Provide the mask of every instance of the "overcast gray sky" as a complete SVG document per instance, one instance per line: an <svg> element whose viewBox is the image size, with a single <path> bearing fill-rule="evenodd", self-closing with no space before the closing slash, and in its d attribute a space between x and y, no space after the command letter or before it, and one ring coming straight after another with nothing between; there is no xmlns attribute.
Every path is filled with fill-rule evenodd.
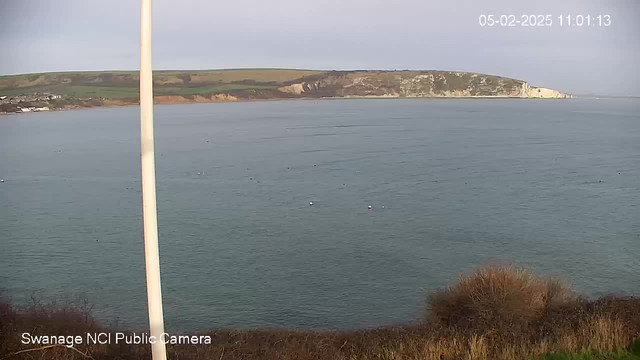
<svg viewBox="0 0 640 360"><path fill-rule="evenodd" d="M153 69L199 69L265 67L323 69L430 69L480 72L523 79L535 86L548 87L571 93L593 93L617 95L640 95L640 1L632 0L356 0L241 0L226 1L186 0L179 1L153 0ZM0 74L80 70L126 70L139 68L139 0L57 0L0 0ZM478 22L480 14L514 14L518 20L522 14L553 14L553 25L549 27L481 27ZM593 15L611 15L611 27L561 27L557 16Z"/></svg>

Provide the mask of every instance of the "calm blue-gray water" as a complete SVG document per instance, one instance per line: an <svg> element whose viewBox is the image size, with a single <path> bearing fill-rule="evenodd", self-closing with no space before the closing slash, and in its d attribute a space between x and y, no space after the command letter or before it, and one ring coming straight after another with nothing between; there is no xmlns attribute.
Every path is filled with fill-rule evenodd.
<svg viewBox="0 0 640 360"><path fill-rule="evenodd" d="M388 100L284 101L155 106L159 230L166 327L173 331L191 331L223 327L272 327L340 329L404 323L421 318L425 293L452 283L460 274L490 262L519 264L546 275L560 275L590 297L612 292L638 295L640 282L640 102L633 100L426 100ZM138 330L147 324L141 213L138 107L127 107L4 116L0 118L0 260L0 288L17 302L34 292L47 300L86 294L100 319Z"/></svg>

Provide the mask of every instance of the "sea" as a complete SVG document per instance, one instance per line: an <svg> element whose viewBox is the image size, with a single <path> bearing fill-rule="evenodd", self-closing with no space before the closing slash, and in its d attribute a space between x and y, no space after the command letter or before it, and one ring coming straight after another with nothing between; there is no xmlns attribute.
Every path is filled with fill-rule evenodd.
<svg viewBox="0 0 640 360"><path fill-rule="evenodd" d="M588 298L609 294L638 295L640 285L640 99L349 99L345 100L303 100L167 105L155 105L155 144L160 255L165 324L169 332L193 332L221 328L355 329L411 323L422 320L427 296L483 265L511 265L529 268L542 276L558 276ZM139 108L134 106L0 116L0 223L0 296L19 304L29 304L32 296L47 301L88 300L98 321L130 329L145 329L147 322L141 196Z"/></svg>

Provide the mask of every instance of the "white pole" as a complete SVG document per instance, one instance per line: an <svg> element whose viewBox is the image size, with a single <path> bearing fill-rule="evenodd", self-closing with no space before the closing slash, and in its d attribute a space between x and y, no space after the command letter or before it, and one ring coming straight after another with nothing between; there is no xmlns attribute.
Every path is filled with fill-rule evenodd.
<svg viewBox="0 0 640 360"><path fill-rule="evenodd" d="M166 347L161 337L164 332L158 241L155 172L153 113L153 94L151 36L152 32L151 15L151 0L141 0L141 53L140 76L141 141L141 163L143 214L147 293L150 330L150 334L156 341L152 345L152 360L166 360Z"/></svg>

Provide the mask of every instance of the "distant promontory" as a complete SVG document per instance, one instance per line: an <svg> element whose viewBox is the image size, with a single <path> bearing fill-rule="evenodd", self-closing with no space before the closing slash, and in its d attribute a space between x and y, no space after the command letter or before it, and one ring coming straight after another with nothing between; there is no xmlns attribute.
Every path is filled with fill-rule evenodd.
<svg viewBox="0 0 640 360"><path fill-rule="evenodd" d="M373 70L331 71L272 69L231 69L225 70L169 71L154 71L154 88L155 102L159 104L251 100L309 98L364 98L368 97L393 98L543 98L566 99L572 96L552 89L533 87L523 80L476 73L428 70L424 71L377 71ZM97 71L93 72L63 72L0 76L0 113L7 113L138 104L139 73L132 71Z"/></svg>

